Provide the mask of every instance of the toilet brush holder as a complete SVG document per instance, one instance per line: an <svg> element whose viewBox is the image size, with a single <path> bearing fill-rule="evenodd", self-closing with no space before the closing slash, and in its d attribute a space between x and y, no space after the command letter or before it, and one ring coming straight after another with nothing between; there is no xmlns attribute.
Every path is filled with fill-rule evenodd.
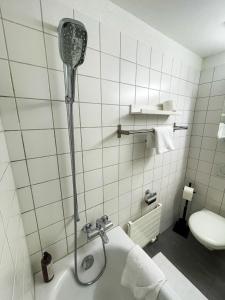
<svg viewBox="0 0 225 300"><path fill-rule="evenodd" d="M190 196L186 198L185 204L183 212L183 214L182 218L179 218L179 219L175 224L173 231L177 233L185 238L187 238L190 230L186 220L187 209L188 207L188 202L192 200L192 194L190 198ZM191 188L191 183L189 183L189 188ZM192 189L193 190L192 193L194 193L194 190Z"/></svg>
<svg viewBox="0 0 225 300"><path fill-rule="evenodd" d="M190 230L186 220L186 215L188 204L188 200L186 200L184 209L182 218L178 218L180 219L175 223L174 229L173 227L173 231L179 234L185 238L187 238L189 234L189 232Z"/></svg>

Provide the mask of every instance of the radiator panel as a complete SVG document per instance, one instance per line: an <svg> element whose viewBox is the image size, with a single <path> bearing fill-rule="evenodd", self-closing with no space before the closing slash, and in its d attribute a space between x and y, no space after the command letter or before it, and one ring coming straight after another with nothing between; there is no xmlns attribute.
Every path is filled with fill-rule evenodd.
<svg viewBox="0 0 225 300"><path fill-rule="evenodd" d="M130 221L128 224L128 234L129 236L134 242L142 247L146 246L149 242L156 238L159 233L160 227L160 220L161 216L162 204L158 204L156 208L155 208L151 211L140 218L133 222Z"/></svg>

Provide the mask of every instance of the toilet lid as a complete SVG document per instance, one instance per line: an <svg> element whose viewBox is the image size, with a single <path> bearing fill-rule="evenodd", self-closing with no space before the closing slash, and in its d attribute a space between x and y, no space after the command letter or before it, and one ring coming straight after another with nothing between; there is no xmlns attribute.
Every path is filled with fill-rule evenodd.
<svg viewBox="0 0 225 300"><path fill-rule="evenodd" d="M225 219L221 216L206 209L204 209L191 215L189 219L189 225L190 229L195 237L207 247L215 249L220 249L225 248Z"/></svg>

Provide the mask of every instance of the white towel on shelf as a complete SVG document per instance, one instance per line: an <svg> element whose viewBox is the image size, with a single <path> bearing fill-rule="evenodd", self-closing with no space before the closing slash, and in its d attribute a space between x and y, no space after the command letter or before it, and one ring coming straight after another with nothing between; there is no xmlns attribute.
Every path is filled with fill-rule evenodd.
<svg viewBox="0 0 225 300"><path fill-rule="evenodd" d="M157 299L160 290L163 285L166 281L166 279L163 273L150 257L144 252L140 246L136 245L131 249L128 255L126 263L121 279L121 285L125 287L129 288L133 295L136 299L155 300Z"/></svg>
<svg viewBox="0 0 225 300"><path fill-rule="evenodd" d="M161 126L154 128L155 130L155 144L156 152L157 154L161 154L175 149L173 139L173 127L171 126Z"/></svg>
<svg viewBox="0 0 225 300"><path fill-rule="evenodd" d="M219 127L217 135L217 138L220 139L225 139L225 123L221 123L220 122Z"/></svg>

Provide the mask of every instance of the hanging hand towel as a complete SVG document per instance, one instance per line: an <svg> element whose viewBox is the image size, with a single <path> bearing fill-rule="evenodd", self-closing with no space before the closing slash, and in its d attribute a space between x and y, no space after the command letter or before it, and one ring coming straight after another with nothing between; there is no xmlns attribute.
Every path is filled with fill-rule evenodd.
<svg viewBox="0 0 225 300"><path fill-rule="evenodd" d="M220 122L218 131L217 135L218 139L225 139L225 123L221 123Z"/></svg>
<svg viewBox="0 0 225 300"><path fill-rule="evenodd" d="M128 255L126 263L121 279L121 285L130 289L135 299L156 300L158 296L160 290L162 286L166 281L165 276L159 268L149 256L144 252L140 246L136 245L131 250Z"/></svg>
<svg viewBox="0 0 225 300"><path fill-rule="evenodd" d="M157 154L161 154L175 149L173 139L173 127L171 126L161 126L154 128L155 130L155 144L156 152Z"/></svg>

